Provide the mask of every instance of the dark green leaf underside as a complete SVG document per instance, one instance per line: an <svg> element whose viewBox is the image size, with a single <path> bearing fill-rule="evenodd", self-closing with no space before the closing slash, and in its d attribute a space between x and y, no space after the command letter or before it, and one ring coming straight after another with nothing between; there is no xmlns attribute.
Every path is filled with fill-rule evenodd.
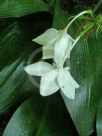
<svg viewBox="0 0 102 136"><path fill-rule="evenodd" d="M43 98L37 94L35 92L34 96L22 104L15 113L8 124L3 135L4 136L42 136L64 136L68 135L69 136L76 135L75 130L71 121L64 107L64 103L62 103L61 97L58 97L58 95L54 95L47 98Z"/></svg>
<svg viewBox="0 0 102 136"><path fill-rule="evenodd" d="M15 1L9 0L1 0L0 3L0 16L1 18L14 17L18 17L33 13L43 11L48 11L48 4L46 3L42 0L13 0Z"/></svg>

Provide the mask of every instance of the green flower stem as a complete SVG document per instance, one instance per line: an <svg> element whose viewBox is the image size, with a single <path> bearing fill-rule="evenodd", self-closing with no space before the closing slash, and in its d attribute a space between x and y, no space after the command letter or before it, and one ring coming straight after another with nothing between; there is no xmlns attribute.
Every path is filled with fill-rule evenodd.
<svg viewBox="0 0 102 136"><path fill-rule="evenodd" d="M71 25L76 19L85 14L89 14L89 15L93 16L93 14L91 10L86 10L88 11L84 11L75 16L68 24L65 28L64 31L67 32L67 31Z"/></svg>
<svg viewBox="0 0 102 136"><path fill-rule="evenodd" d="M74 43L73 42L73 48L75 44L76 46L76 43L88 32L91 28L92 30L92 28L94 25L93 21L92 23L89 24L91 25L88 24L85 30L82 32L80 34L76 39ZM67 49L65 53L64 57L61 63L60 62L60 67L64 67L63 66L67 57L68 49L70 47L67 47Z"/></svg>

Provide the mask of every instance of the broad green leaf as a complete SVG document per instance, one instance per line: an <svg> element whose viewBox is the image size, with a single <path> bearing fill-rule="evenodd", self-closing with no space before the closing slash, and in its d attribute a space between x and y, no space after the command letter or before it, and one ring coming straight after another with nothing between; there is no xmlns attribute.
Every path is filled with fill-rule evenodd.
<svg viewBox="0 0 102 136"><path fill-rule="evenodd" d="M96 128L97 130L97 136L102 136L102 98L99 103L97 114Z"/></svg>
<svg viewBox="0 0 102 136"><path fill-rule="evenodd" d="M76 135L74 128L68 114L66 114L66 110L64 106L64 104L60 98L56 95L51 96L47 98L43 98L37 94L35 93L33 97L30 98L21 105L14 114L8 124L4 132L3 136L63 136L69 135L68 136ZM67 116L67 120L66 118Z"/></svg>
<svg viewBox="0 0 102 136"><path fill-rule="evenodd" d="M102 136L102 95L100 93L100 98L101 96L99 103L98 104L97 113L96 120L96 124L97 136ZM101 86L99 89L101 90L102 88L102 83ZM101 70L101 74L100 77L102 77L102 72ZM102 68L100 69L102 70ZM101 82L100 81L100 83L101 83Z"/></svg>
<svg viewBox="0 0 102 136"><path fill-rule="evenodd" d="M101 38L97 40L94 35L92 39L92 37L87 41L83 41L77 44L74 48L71 54L71 58L70 62L71 68L71 72L76 81L79 83L80 87L76 92L75 98L74 102L73 100L70 100L63 95L62 96L65 102L67 108L76 127L80 136L88 136L94 131L95 123L95 119L97 108L97 106L101 91L101 80L102 80L100 76L102 71L102 65L101 61L102 57L102 49L101 45L102 41L102 38ZM55 8L55 14L53 22L54 27L59 29L65 26L67 20L69 16L72 16L61 10L60 2L62 1L58 0L57 0ZM74 24L70 31L72 31L71 33L75 32L78 29Z"/></svg>
<svg viewBox="0 0 102 136"><path fill-rule="evenodd" d="M49 7L48 3L47 3L42 0L1 0L0 3L0 16L1 18L14 17L18 17L33 13L43 11L48 11Z"/></svg>
<svg viewBox="0 0 102 136"><path fill-rule="evenodd" d="M52 20L51 21L51 16L45 12L45 13L36 14L32 16L26 16L19 19L7 19L1 20L0 27L0 114L8 111L13 105L21 102L29 95L33 93L34 87L31 83L25 71L24 70L24 65L28 65L24 62L27 62L27 58L28 59L30 54L34 51L35 47L34 43L32 41L33 37L40 33L49 27ZM36 57L34 61L37 61L39 56L37 57ZM42 18L47 21L42 21Z"/></svg>
<svg viewBox="0 0 102 136"><path fill-rule="evenodd" d="M86 136L87 135L89 136L94 130L95 123L95 119L97 107L97 105L100 94L98 91L98 87L100 84L96 82L98 72L97 74L95 67L97 64L95 63L96 59L96 56L93 57L92 55L96 53L92 46L91 47L91 48L88 46L92 45L95 47L94 44L90 44L90 42L89 41L88 45L78 44L76 48L77 49L73 51L71 63L71 68L72 68L71 72L75 78L78 83L79 83L80 87L77 91L75 96L75 100L73 101L71 101L65 98L65 96L63 96L65 103L72 118L80 135ZM74 57L75 56L77 57Z"/></svg>
<svg viewBox="0 0 102 136"><path fill-rule="evenodd" d="M66 24L67 26L68 20L68 14L63 11L61 7L61 0L56 0L56 3L54 12L54 16L53 27L60 30L61 29L65 28Z"/></svg>
<svg viewBox="0 0 102 136"><path fill-rule="evenodd" d="M25 63L31 54L35 49L35 45L32 41L32 39L43 32L48 28L51 26L52 20L52 16L45 12L44 13L36 14L32 16L27 16L17 19L5 19L1 20L0 27L0 82L0 114L6 113L8 111L13 107L14 109L30 95L34 95L34 97L30 99L26 102L20 106L11 119L4 133L4 135L15 136L19 135L18 136L22 135L29 136L39 135L46 136L50 135L57 136L57 135L62 136L67 135L72 136L73 134L76 135L76 132L69 115L68 115L61 97L57 97L57 95L50 97L46 98L42 98L39 94L38 91L40 91L33 86L32 86L26 73L24 70L24 66L28 65ZM34 57L34 62L38 61L38 57ZM40 54L39 58L42 55Z"/></svg>

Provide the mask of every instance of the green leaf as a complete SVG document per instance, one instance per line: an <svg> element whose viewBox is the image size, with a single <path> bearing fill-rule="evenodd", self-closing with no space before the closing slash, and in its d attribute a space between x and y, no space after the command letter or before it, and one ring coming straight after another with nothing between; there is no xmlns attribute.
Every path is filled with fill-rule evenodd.
<svg viewBox="0 0 102 136"><path fill-rule="evenodd" d="M68 20L68 14L62 10L61 5L61 0L56 0L55 8L54 12L54 16L53 27L55 27L57 29L61 29L65 28L66 24L67 26ZM69 2L68 1L68 3L69 3Z"/></svg>
<svg viewBox="0 0 102 136"><path fill-rule="evenodd" d="M77 44L76 48L74 49L72 53L71 66L71 72L75 78L78 82L80 86L80 87L76 92L76 96L75 101L70 101L63 96L66 105L74 122L79 133L79 134L84 136L89 135L94 131L95 122L95 118L96 114L98 101L100 97L101 87L101 77L98 75L101 75L102 64L99 64L100 60L101 62L102 54L102 50L100 47L102 40L102 39L98 40L94 37L88 41L88 44Z"/></svg>
<svg viewBox="0 0 102 136"><path fill-rule="evenodd" d="M96 122L97 136L101 136L102 134L102 95L100 93L100 98L101 96L98 106L97 111ZM100 81L101 86L100 89L101 90L102 89L102 85ZM102 76L102 71L100 76L101 78Z"/></svg>
<svg viewBox="0 0 102 136"><path fill-rule="evenodd" d="M31 98L20 106L14 114L11 119L7 126L6 131L5 129L4 135L15 136L19 135L18 136L22 135L29 136L39 135L46 136L50 135L57 136L57 135L62 136L67 135L72 136L73 134L76 135L76 131L73 125L69 115L68 115L61 97L57 96L59 93L54 96L46 98L42 98L39 94L38 92L39 90L34 87L30 82L28 77L25 71L24 70L24 66L27 65L26 63L29 57L34 50L35 52L35 47L37 48L32 41L32 39L40 34L50 27L52 22L52 16L45 12L43 13L35 14L30 16L26 16L18 19L2 19L0 23L0 63L1 61L0 68L0 114L6 113L7 111L11 110L12 106L14 110L29 96L33 95L34 97ZM41 54L34 58L34 62L38 61L38 60L41 56Z"/></svg>
<svg viewBox="0 0 102 136"><path fill-rule="evenodd" d="M4 132L3 136L41 136L67 136L65 135L71 136L76 134L71 123L72 123L69 117L66 113L66 109L64 108L64 104L60 98L61 97L57 97L57 95L54 95L47 98L43 98L37 94L34 94L34 96L30 98L21 105L14 114L8 124ZM66 118L67 115L67 120Z"/></svg>
<svg viewBox="0 0 102 136"><path fill-rule="evenodd" d="M97 120L96 124L97 132L97 136L101 136L102 134L102 98L99 103L97 114Z"/></svg>
<svg viewBox="0 0 102 136"><path fill-rule="evenodd" d="M71 58L70 62L71 68L71 72L76 81L79 83L80 87L76 92L75 100L74 101L70 100L63 95L62 96L65 102L66 106L75 125L77 129L80 136L89 136L94 130L95 123L95 119L97 108L98 100L99 100L102 87L101 86L101 82L102 80L100 76L102 72L102 65L101 61L102 55L102 49L101 45L102 41L102 38L97 40L94 35L92 39L92 37L87 41L83 41L77 44L74 48L71 54ZM60 0L57 0L55 8L55 16L53 22L54 26L57 28L61 28L65 26L65 23L68 17L70 16L72 16L67 13L63 11L61 11ZM72 33L74 29L74 32L79 28L75 27L76 22L75 24L74 22L73 28L72 26L69 32L68 30L68 34L71 30L71 34ZM65 20L64 18L65 16Z"/></svg>
<svg viewBox="0 0 102 136"><path fill-rule="evenodd" d="M25 62L26 59L26 62L30 54L34 51L35 47L34 43L32 41L33 37L40 33L49 27L51 23L51 19L52 21L50 14L46 13L39 13L41 14L36 14L32 16L28 16L18 19L7 19L1 20L0 27L0 114L6 112L14 105L18 103L21 103L27 96L32 94L34 89L34 87L31 83L25 71L24 70L24 65L28 65ZM34 61L38 60L38 57L36 57ZM42 19L42 18L45 19L43 22ZM47 17L48 21L46 20Z"/></svg>
<svg viewBox="0 0 102 136"><path fill-rule="evenodd" d="M42 0L13 0L15 1L9 0L1 0L0 3L0 16L1 18L10 17L18 17L33 13L43 11L48 11L49 7L48 3L46 3Z"/></svg>

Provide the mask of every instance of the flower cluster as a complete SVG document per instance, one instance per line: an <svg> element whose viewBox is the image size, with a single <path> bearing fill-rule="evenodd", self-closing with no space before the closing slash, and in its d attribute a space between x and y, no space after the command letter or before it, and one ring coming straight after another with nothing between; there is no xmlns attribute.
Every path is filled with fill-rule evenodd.
<svg viewBox="0 0 102 136"><path fill-rule="evenodd" d="M28 74L36 76L41 76L40 90L40 94L43 96L47 96L52 94L56 92L60 89L65 96L71 99L74 99L75 97L75 89L79 88L79 86L77 82L75 81L70 73L70 68L68 67L64 67L64 64L67 58L70 58L70 54L73 48L76 44L80 37L80 35L75 41L67 32L68 28L75 19L82 15L86 13L89 13L89 11L84 11L76 16L64 29L59 31L53 28L51 28L46 31L42 34L33 40L35 42L41 45L43 45L42 50L43 48L43 59L49 59L49 58L53 59L53 63L52 65L44 61L40 61L36 63L29 65L25 67L25 70Z"/></svg>

